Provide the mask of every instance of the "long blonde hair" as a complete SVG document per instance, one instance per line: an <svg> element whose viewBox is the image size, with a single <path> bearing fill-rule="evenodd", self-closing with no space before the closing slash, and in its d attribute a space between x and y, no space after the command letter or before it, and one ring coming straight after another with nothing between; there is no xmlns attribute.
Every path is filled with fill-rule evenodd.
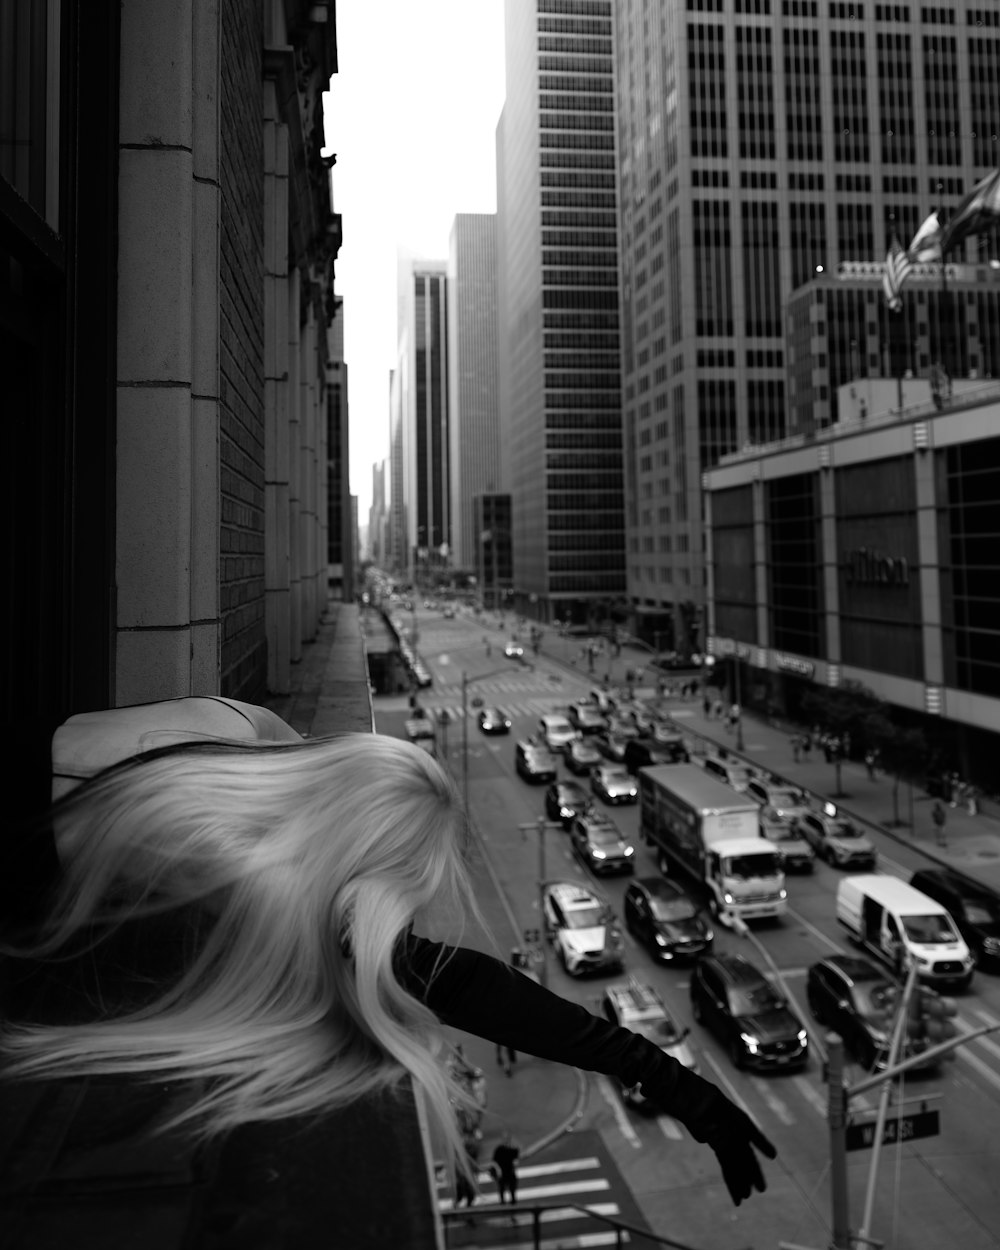
<svg viewBox="0 0 1000 1250"><path fill-rule="evenodd" d="M121 1073L153 1078L200 1078L190 1103L163 1128L184 1125L206 1137L252 1120L272 1120L331 1109L412 1075L448 1142L461 1151L452 1105L458 1095L440 1060L441 1030L432 1012L401 985L393 969L394 952L417 911L439 908L460 928L464 916L479 916L467 869L465 816L452 781L424 751L399 740L368 733L291 744L193 743L139 755L98 775L53 807L52 818L64 871L53 907L41 931L16 953L50 960L114 931L124 923L186 906L206 918L206 933L177 979L140 1008L78 1025L7 1025L0 1039L5 1074L33 1077Z"/></svg>

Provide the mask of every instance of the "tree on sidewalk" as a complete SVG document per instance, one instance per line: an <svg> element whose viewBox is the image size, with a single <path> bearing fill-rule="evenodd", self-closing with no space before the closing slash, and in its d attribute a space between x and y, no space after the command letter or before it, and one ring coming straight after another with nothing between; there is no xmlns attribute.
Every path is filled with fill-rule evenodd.
<svg viewBox="0 0 1000 1250"><path fill-rule="evenodd" d="M871 691L858 682L845 682L841 687L829 690L819 688L807 691L803 697L802 710L827 736L826 754L835 767L835 789L833 797L846 797L842 789L842 762L849 753L847 746L862 753L870 747L881 745L875 740L875 728L880 718L888 720L886 705Z"/></svg>
<svg viewBox="0 0 1000 1250"><path fill-rule="evenodd" d="M919 728L901 726L894 723L888 715L880 713L869 720L869 731L872 735L871 745L877 749L883 768L892 778L893 815L891 825L896 827L908 823L899 817L899 797L900 783L905 780L911 785L924 775L930 754L929 744L923 732Z"/></svg>

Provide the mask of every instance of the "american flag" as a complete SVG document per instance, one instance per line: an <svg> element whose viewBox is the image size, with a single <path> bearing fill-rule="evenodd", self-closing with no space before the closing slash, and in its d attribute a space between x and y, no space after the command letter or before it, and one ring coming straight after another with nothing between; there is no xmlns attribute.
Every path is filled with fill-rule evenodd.
<svg viewBox="0 0 1000 1250"><path fill-rule="evenodd" d="M883 288L887 304L891 311L896 312L902 310L901 289L914 263L907 252L902 247L897 236L893 236L885 262L883 274Z"/></svg>

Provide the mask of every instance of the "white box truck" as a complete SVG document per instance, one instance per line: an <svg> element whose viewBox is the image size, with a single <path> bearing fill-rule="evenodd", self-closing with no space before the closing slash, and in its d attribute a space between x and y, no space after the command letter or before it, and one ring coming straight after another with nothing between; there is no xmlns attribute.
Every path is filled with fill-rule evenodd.
<svg viewBox="0 0 1000 1250"><path fill-rule="evenodd" d="M967 988L973 977L975 961L946 909L907 883L892 877L876 874L844 877L838 884L836 901L837 919L846 929L852 940L901 975L913 963L921 981L931 985L944 984Z"/></svg>
<svg viewBox="0 0 1000 1250"><path fill-rule="evenodd" d="M659 868L667 875L675 865L691 875L708 894L710 910L724 923L734 913L744 920L784 915L788 904L780 854L759 836L759 805L691 763L641 768L637 774L639 783L640 827L645 840L657 849Z"/></svg>

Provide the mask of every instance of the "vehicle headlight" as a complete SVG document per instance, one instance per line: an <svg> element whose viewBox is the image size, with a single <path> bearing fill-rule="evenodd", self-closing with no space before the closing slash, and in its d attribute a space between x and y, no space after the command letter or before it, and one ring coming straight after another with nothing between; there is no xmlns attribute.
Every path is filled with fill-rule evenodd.
<svg viewBox="0 0 1000 1250"><path fill-rule="evenodd" d="M656 932L655 937L655 941L658 946L665 947L669 944L662 934Z"/></svg>
<svg viewBox="0 0 1000 1250"><path fill-rule="evenodd" d="M746 1048L751 1053L757 1053L759 1046L759 1040L751 1034L741 1032L740 1037Z"/></svg>
<svg viewBox="0 0 1000 1250"><path fill-rule="evenodd" d="M705 942L714 942L714 930L708 927L705 932Z"/></svg>
<svg viewBox="0 0 1000 1250"><path fill-rule="evenodd" d="M808 1034L806 1029L800 1029L797 1034L798 1043L802 1046L806 1046L808 1043Z"/></svg>
<svg viewBox="0 0 1000 1250"><path fill-rule="evenodd" d="M986 937L983 941L983 950L993 953L1000 953L1000 938L992 937Z"/></svg>
<svg viewBox="0 0 1000 1250"><path fill-rule="evenodd" d="M572 817L574 813L572 808L563 805L560 809L560 816L564 818L568 818Z"/></svg>
<svg viewBox="0 0 1000 1250"><path fill-rule="evenodd" d="M918 966L926 968L932 968L932 961L924 956L914 955L915 962Z"/></svg>
<svg viewBox="0 0 1000 1250"><path fill-rule="evenodd" d="M728 905L734 902L734 898L733 894L729 892L725 892L723 896L724 900Z"/></svg>
<svg viewBox="0 0 1000 1250"><path fill-rule="evenodd" d="M626 846L624 849L624 856L632 856L634 853L634 848L631 846Z"/></svg>
<svg viewBox="0 0 1000 1250"><path fill-rule="evenodd" d="M783 888L779 892L779 899L783 900L787 899L787 890Z"/></svg>
<svg viewBox="0 0 1000 1250"><path fill-rule="evenodd" d="M595 848L591 848L590 851L591 856L596 859L606 859L606 853L602 850Z"/></svg>

